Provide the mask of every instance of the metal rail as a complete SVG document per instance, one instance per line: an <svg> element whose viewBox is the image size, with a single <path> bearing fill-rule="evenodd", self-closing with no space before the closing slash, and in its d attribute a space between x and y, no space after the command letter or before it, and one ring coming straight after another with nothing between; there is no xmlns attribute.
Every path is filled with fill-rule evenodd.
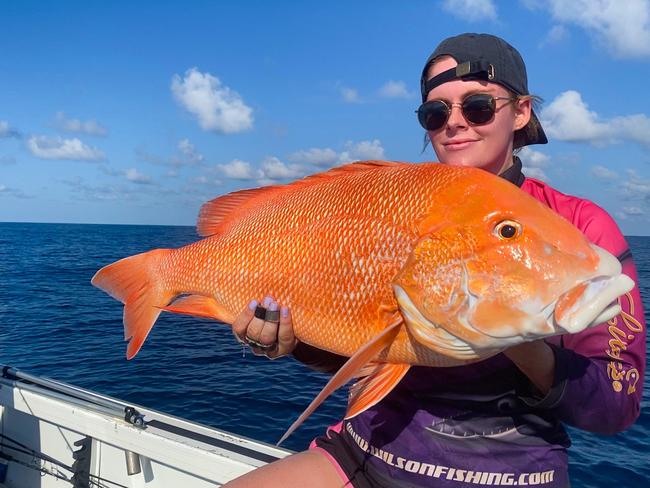
<svg viewBox="0 0 650 488"><path fill-rule="evenodd" d="M21 387L25 388L29 390L34 390L34 385L44 388L59 395L64 396L67 401L92 409L101 413L120 418L133 425L140 428L146 428L146 424L144 419L144 415L140 414L135 407L129 405L104 395L86 390L81 388L44 377L29 374L9 366L0 365L2 369L2 378L19 383Z"/></svg>

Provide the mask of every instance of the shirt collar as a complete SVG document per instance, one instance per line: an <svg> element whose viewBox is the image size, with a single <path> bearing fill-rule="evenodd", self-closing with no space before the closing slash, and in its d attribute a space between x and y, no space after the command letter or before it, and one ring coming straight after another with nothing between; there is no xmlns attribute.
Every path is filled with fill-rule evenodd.
<svg viewBox="0 0 650 488"><path fill-rule="evenodd" d="M522 165L521 161L517 156L513 156L513 164L511 167L499 174L500 177L514 184L519 187L524 183L525 177L522 172Z"/></svg>

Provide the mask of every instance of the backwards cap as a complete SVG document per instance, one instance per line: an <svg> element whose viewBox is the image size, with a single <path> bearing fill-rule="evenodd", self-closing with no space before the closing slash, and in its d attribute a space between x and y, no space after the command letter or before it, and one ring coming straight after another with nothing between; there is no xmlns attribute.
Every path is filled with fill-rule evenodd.
<svg viewBox="0 0 650 488"><path fill-rule="evenodd" d="M422 102L426 101L428 93L434 88L442 84L456 79L471 80L480 80L500 84L517 95L528 95L527 75L524 61L517 50L501 38L487 34L466 33L443 40L429 57L422 72L421 79L421 86ZM535 113L531 110L531 119L525 127L515 132L515 148L533 144L544 144L549 142ZM438 75L427 80L427 73L431 65L438 58L445 55L454 58L459 65Z"/></svg>

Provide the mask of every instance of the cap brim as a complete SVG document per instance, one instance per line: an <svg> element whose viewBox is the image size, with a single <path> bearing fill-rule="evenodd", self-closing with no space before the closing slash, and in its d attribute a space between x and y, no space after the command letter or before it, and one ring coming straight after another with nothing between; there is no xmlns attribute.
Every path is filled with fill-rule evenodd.
<svg viewBox="0 0 650 488"><path fill-rule="evenodd" d="M517 131L517 138L515 148L536 144L544 144L548 143L547 137L537 116L533 110L531 110L531 115L529 123L524 128Z"/></svg>

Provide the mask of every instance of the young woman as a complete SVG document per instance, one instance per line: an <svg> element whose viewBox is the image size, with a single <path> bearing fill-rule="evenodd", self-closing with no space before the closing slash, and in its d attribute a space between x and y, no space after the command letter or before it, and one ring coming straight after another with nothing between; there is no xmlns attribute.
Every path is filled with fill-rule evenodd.
<svg viewBox="0 0 650 488"><path fill-rule="evenodd" d="M235 481L227 486L329 487L334 486L374 487L465 487L511 485L569 486L566 448L571 444L562 423L598 433L612 434L628 427L639 415L645 360L645 325L638 287L619 299L623 313L610 321L577 334L523 344L479 363L451 368L413 367L397 387L378 404L354 418L331 427L305 451L259 469ZM594 243L620 258L624 272L637 282L636 272L626 241L610 216L593 202L560 193L543 182L525 177L513 150L528 145L548 142L533 109L524 63L519 53L502 39L490 35L464 34L444 40L427 60L421 76L422 102L417 114L441 164L477 167L505 178L571 221ZM254 352L273 358L290 353L317 370L335 371L346 359L299 343L293 334L289 310L281 307L278 324L270 315L277 315L278 304L268 297L262 305L272 313L264 318L255 301L236 320L232 329L240 341L249 343Z"/></svg>

